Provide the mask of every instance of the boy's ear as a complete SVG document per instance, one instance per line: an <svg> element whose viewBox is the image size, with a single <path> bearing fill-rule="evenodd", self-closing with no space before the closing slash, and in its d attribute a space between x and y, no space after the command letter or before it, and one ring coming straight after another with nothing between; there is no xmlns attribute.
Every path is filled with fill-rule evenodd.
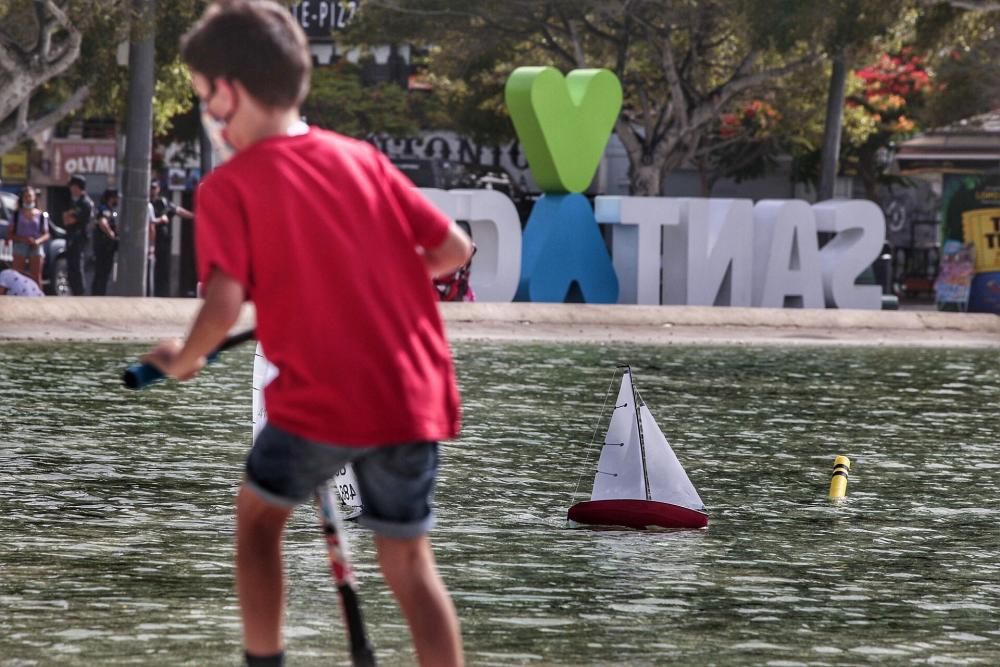
<svg viewBox="0 0 1000 667"><path fill-rule="evenodd" d="M192 69L188 70L192 88L197 96L201 99L207 98L211 93L211 84L207 77Z"/></svg>
<svg viewBox="0 0 1000 667"><path fill-rule="evenodd" d="M245 88L239 81L232 79L227 79L219 77L214 80L215 88L214 86L213 100L218 99L217 105L229 110L225 112L228 115L235 113L238 100L245 98L248 94Z"/></svg>

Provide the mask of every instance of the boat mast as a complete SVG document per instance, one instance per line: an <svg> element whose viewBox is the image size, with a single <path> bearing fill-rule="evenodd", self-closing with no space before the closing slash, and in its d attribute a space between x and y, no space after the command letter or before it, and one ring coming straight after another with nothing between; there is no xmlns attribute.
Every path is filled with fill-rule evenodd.
<svg viewBox="0 0 1000 667"><path fill-rule="evenodd" d="M637 427L638 431L645 495L647 500L651 500L650 489L646 461L646 457L643 433L637 391L635 387L634 377L631 371L630 366L626 366L629 374Z"/></svg>

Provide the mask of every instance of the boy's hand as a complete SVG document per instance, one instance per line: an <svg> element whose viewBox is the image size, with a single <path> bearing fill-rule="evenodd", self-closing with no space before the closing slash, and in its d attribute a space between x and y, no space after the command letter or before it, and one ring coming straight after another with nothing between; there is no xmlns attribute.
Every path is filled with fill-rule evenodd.
<svg viewBox="0 0 1000 667"><path fill-rule="evenodd" d="M183 346L180 340L174 339L163 341L140 359L143 363L150 363L162 371L166 376L180 380L188 380L195 376L206 364L206 357L198 357L194 362L185 362L180 355Z"/></svg>
<svg viewBox="0 0 1000 667"><path fill-rule="evenodd" d="M175 339L162 341L141 358L141 362L151 364L162 372L164 376L180 380L188 380L195 376L208 362L207 357L213 354L239 316L245 295L242 284L214 267L206 284L204 305L199 309L185 342ZM154 251L151 244L149 250Z"/></svg>
<svg viewBox="0 0 1000 667"><path fill-rule="evenodd" d="M471 240L457 224L452 221L447 235L439 246L432 248L424 248L422 254L432 278L436 278L452 274L467 263L471 258L473 251L473 246Z"/></svg>

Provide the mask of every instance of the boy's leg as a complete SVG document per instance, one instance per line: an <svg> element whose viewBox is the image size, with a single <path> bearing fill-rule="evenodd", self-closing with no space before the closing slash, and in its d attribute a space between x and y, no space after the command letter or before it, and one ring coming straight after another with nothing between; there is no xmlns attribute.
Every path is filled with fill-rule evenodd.
<svg viewBox="0 0 1000 667"><path fill-rule="evenodd" d="M379 535L375 538L379 563L385 579L397 600L410 628L414 645L421 665L458 666L464 664L462 643L457 616L450 597L439 575L429 541L426 536L403 539L392 538Z"/></svg>
<svg viewBox="0 0 1000 667"><path fill-rule="evenodd" d="M267 503L253 491L242 485L237 500L237 539L236 572L237 589L243 625L244 647L249 654L262 657L278 654L283 650L281 628L284 611L284 582L281 551L282 533L292 509Z"/></svg>
<svg viewBox="0 0 1000 667"><path fill-rule="evenodd" d="M431 501L438 463L438 443L423 442L376 448L354 463L364 509L359 522L374 531L379 563L386 582L397 600L409 626L419 661L422 665L458 666L463 664L462 643L455 609L438 572L427 534L434 522Z"/></svg>
<svg viewBox="0 0 1000 667"><path fill-rule="evenodd" d="M318 484L327 480L358 451L314 443L267 424L258 435L247 459L246 474L237 499L237 588L243 624L244 642L249 665L279 665L283 643L281 633L284 610L284 588L281 548L283 530L293 507L311 499ZM276 656L271 662L248 660L252 655L260 658Z"/></svg>

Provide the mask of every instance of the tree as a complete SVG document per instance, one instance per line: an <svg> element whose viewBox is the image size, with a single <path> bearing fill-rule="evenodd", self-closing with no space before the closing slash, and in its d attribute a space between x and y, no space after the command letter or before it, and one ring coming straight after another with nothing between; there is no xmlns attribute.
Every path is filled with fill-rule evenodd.
<svg viewBox="0 0 1000 667"><path fill-rule="evenodd" d="M777 144L793 156L793 177L796 181L815 184L820 200L833 197L835 179L840 169L842 147L863 145L875 131L873 118L848 104L848 97L859 85L852 72L860 64L887 50L897 52L906 41L912 38L920 14L918 0L883 0L877 3L863 0L773 0L762 3L770 7L771 13L757 20L759 30L770 30L780 38L805 40L817 46L825 56L824 69L806 71L804 75L777 92L777 101L772 102L783 116L794 116L794 122L781 123ZM874 161L856 152L851 155L856 167L860 156L868 166ZM822 109L815 101L823 99Z"/></svg>
<svg viewBox="0 0 1000 667"><path fill-rule="evenodd" d="M755 14L768 14L767 2L711 0L695 3L672 2L668 0L623 0L614 4L597 0L513 0L500 4L478 0L412 0L408 2L370 0L352 34L359 40L413 40L436 45L433 61L434 70L456 82L505 77L519 64L551 64L563 70L601 66L614 71L623 84L625 104L615 129L629 157L632 191L637 194L659 195L666 174L699 156L716 127L717 119L735 100L814 61L816 56L792 40L778 41L767 35L774 28L752 20ZM481 98L476 108L497 108Z"/></svg>
<svg viewBox="0 0 1000 667"><path fill-rule="evenodd" d="M701 182L701 194L709 197L718 179L731 178L738 181L761 176L776 165L776 156L783 152L786 135L781 127L783 119L782 114L770 103L761 99L753 99L749 103L738 105L731 111L720 115L713 132L707 135L703 148L695 155L693 162L698 170Z"/></svg>
<svg viewBox="0 0 1000 667"><path fill-rule="evenodd" d="M52 127L64 117L81 106L89 93L86 84L78 86L67 96L54 96L49 94L49 83L69 70L79 57L83 40L83 23L70 12L68 0L33 2L22 0L0 4L0 86L4 93L0 98L0 155L27 137Z"/></svg>
<svg viewBox="0 0 1000 667"><path fill-rule="evenodd" d="M0 88L4 93L0 98L0 154L24 140L56 125L74 113L92 117L124 119L128 69L117 63L117 46L128 41L132 15L131 3L125 0L0 0ZM209 0L172 0L159 3L157 10L156 63L154 105L154 130L158 135L169 129L172 119L190 109L193 102L186 70L179 58L179 36L197 19Z"/></svg>
<svg viewBox="0 0 1000 667"><path fill-rule="evenodd" d="M334 65L314 70L309 94L302 107L302 113L310 123L358 138L384 133L397 136L412 134L421 128L441 123L439 98L431 91L420 91L409 93L394 83L385 83L367 87L363 85L360 68L342 59Z"/></svg>
<svg viewBox="0 0 1000 667"><path fill-rule="evenodd" d="M916 112L916 118L921 125L929 128L947 125L1000 107L1000 32L996 22L985 20L981 11L967 11L942 2L924 10L917 23L914 46L925 55L928 69L934 72L934 84L924 106Z"/></svg>
<svg viewBox="0 0 1000 667"><path fill-rule="evenodd" d="M957 9L948 3L936 3L932 6L903 4L893 6L900 14L894 20L884 19L885 29L879 39L853 50L859 66L848 73L845 79L845 104L841 113L843 133L839 143L844 172L861 180L867 198L875 200L878 185L899 183L901 179L889 173L892 146L922 128L946 124L995 108L1000 101L1000 43L995 23L983 21L980 13ZM796 177L803 182L817 182L820 176L822 153L818 146L814 121L801 123L800 141L796 142ZM888 50L881 52L874 50L880 44Z"/></svg>
<svg viewBox="0 0 1000 667"><path fill-rule="evenodd" d="M913 134L918 128L912 116L917 113L932 85L930 74L926 68L924 58L913 52L913 48L907 47L895 54L883 53L872 63L853 72L856 81L847 99L848 113L855 112L864 130L853 141L845 142L845 163L854 170L864 185L866 198L876 201L876 189L879 183L889 180L886 174L889 165L888 150L892 144Z"/></svg>
<svg viewBox="0 0 1000 667"><path fill-rule="evenodd" d="M819 183L817 193L819 200L833 198L835 179L838 173L847 83L853 64L873 51L883 47L884 41L894 38L893 32L901 26L901 19L912 4L909 0L882 0L876 3L865 0L821 0L817 2L801 2L797 11L802 25L813 31L813 39L823 46L830 62L830 73L825 118Z"/></svg>

